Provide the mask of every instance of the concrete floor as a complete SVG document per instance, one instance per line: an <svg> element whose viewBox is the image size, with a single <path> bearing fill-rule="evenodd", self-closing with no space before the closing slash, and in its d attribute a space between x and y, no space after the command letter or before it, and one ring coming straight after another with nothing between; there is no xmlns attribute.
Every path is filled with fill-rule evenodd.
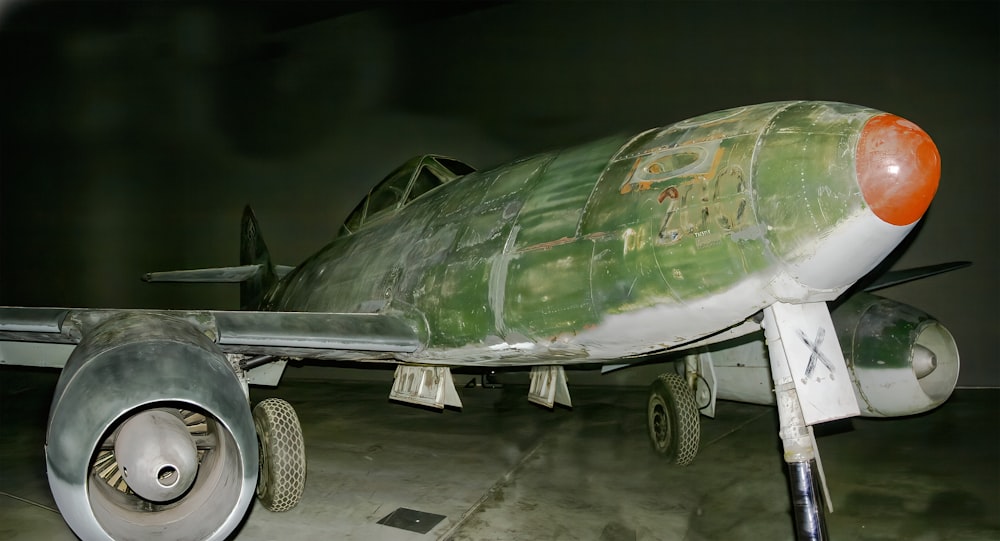
<svg viewBox="0 0 1000 541"><path fill-rule="evenodd" d="M547 411L527 403L525 386L508 384L504 389L459 388L465 411L432 412L388 402L385 383L287 381L279 388L253 391L254 400L275 395L291 401L301 416L310 466L303 501L291 511L275 515L255 505L235 538L241 541L318 539L393 540L690 540L793 539L793 526L776 431L776 413L772 408L721 402L716 419L703 419L703 449L694 464L680 469L652 457L645 431L645 389L572 388L574 409ZM824 426L819 438L836 512L829 516L829 536L839 540L1000 540L1000 390L965 390L933 413L900 420L856 419ZM43 452L44 426L57 373L4 367L0 372L0 540L76 539L57 513L46 483ZM376 523L400 507L444 516L427 534L420 534ZM459 386L471 376L457 376Z"/></svg>

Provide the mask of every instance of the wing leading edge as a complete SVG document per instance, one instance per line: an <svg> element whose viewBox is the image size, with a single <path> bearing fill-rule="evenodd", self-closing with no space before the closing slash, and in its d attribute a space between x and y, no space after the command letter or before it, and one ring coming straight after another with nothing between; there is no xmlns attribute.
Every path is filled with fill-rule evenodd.
<svg viewBox="0 0 1000 541"><path fill-rule="evenodd" d="M75 346L88 331L109 318L125 312L142 312L184 320L210 337L227 353L334 360L390 360L395 354L416 352L422 345L416 333L404 320L392 316L358 313L322 313L231 311L120 310L108 309L81 310L62 308L38 308L0 307L0 364L52 367L62 367Z"/></svg>

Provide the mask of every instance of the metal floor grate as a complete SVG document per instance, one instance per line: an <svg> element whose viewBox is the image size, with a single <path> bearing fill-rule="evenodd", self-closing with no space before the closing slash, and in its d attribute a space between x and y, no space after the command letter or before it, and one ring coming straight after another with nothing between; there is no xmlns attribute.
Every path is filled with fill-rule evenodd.
<svg viewBox="0 0 1000 541"><path fill-rule="evenodd" d="M426 534L445 518L445 516L404 508L399 508L376 522L380 524L393 527L422 534Z"/></svg>

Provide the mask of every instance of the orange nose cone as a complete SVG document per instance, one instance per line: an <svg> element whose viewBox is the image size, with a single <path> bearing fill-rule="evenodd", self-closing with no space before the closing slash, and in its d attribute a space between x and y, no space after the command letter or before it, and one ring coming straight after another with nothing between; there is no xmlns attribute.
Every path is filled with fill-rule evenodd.
<svg viewBox="0 0 1000 541"><path fill-rule="evenodd" d="M863 196L873 213L885 222L900 226L912 224L921 218L929 206L937 189L940 173L940 156L935 145L928 135L915 124L893 114L883 114L874 117L866 123L857 146L856 161L857 178Z"/></svg>

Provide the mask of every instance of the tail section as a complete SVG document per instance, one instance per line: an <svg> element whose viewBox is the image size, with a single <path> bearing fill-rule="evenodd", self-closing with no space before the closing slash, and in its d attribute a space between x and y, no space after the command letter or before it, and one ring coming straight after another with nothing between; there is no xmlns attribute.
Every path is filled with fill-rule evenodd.
<svg viewBox="0 0 1000 541"><path fill-rule="evenodd" d="M141 278L148 282L226 283L240 283L240 308L246 310L259 310L266 295L277 283L283 277L291 271L293 267L272 264L269 253L260 232L258 223L250 207L244 209L241 226L240 266L147 273Z"/></svg>
<svg viewBox="0 0 1000 541"><path fill-rule="evenodd" d="M263 238L260 233L259 225L251 208L248 204L244 210L241 222L240 261L240 266L256 266L258 270L240 282L240 307L244 310L255 310L260 308L265 295L277 283L278 277Z"/></svg>

